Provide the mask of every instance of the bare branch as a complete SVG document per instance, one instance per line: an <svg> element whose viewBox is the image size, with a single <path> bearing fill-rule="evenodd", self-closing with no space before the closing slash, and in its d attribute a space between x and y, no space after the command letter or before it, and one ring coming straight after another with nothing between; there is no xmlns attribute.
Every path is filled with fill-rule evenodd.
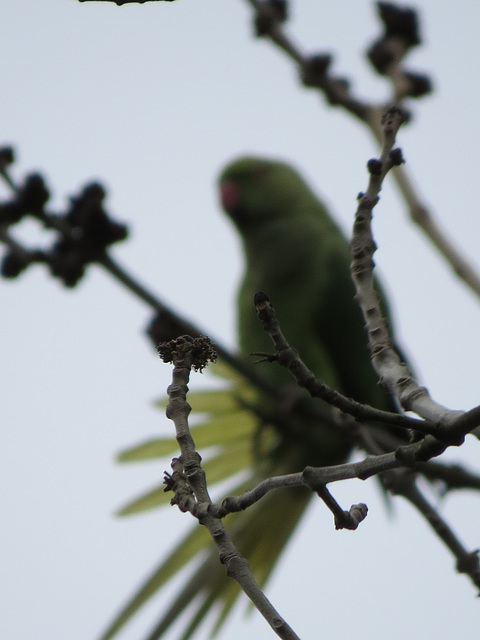
<svg viewBox="0 0 480 640"><path fill-rule="evenodd" d="M178 441L181 451L181 457L175 460L173 464L175 477L171 476L167 479L167 489L181 489L180 494L176 493L173 502L178 504L182 510L191 512L208 530L217 548L221 562L226 565L227 575L236 580L242 589L278 636L285 640L301 640L278 613L263 593L250 570L246 559L242 557L219 518L214 516L209 509L212 503L208 492L205 474L201 466L201 458L197 451L189 429L188 418L191 409L186 400L191 368L202 368L206 365L205 352L207 359L211 359L211 343L205 338L192 339L187 337L182 337L174 341L160 345L159 350L164 361L173 361L172 383L168 388L169 403L165 414L174 422ZM200 362L196 359L195 346L202 352Z"/></svg>
<svg viewBox="0 0 480 640"><path fill-rule="evenodd" d="M426 419L442 424L446 428L450 428L463 412L449 410L432 400L427 390L416 383L406 363L402 362L392 343L386 320L382 315L378 296L374 286L373 273L373 255L376 249L371 227L372 211L378 201L383 180L390 169L403 161L400 151L393 148L398 129L405 120L403 112L395 107L388 109L383 118L384 142L380 160L369 160L370 179L367 191L360 195L353 229L351 270L357 293L356 298L361 308L366 324L373 364L382 384L397 397L404 410L411 410Z"/></svg>
<svg viewBox="0 0 480 640"><path fill-rule="evenodd" d="M377 422L396 427L413 430L423 433L437 434L438 426L433 422L426 420L420 420L378 409L358 402L341 394L316 378L314 374L305 364L296 350L290 346L281 329L280 323L276 317L273 306L265 293L260 292L255 295L255 305L258 317L274 343L276 353L272 356L265 354L256 353L251 355L263 356L265 360L276 361L282 366L288 369L296 381L298 385L306 389L312 397L318 398L352 416L355 420Z"/></svg>
<svg viewBox="0 0 480 640"><path fill-rule="evenodd" d="M480 570L479 553L477 549L472 552L467 551L454 532L433 506L424 497L416 485L412 476L404 478L404 482L396 483L395 488L397 494L402 496L419 511L429 524L435 533L444 543L450 550L456 559L456 568L459 573L464 573L469 576L472 582L480 589Z"/></svg>

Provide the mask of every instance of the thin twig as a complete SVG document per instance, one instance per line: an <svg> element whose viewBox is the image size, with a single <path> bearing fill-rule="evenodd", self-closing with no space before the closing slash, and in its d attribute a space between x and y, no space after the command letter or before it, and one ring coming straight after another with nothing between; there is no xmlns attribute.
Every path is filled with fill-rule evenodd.
<svg viewBox="0 0 480 640"><path fill-rule="evenodd" d="M472 552L468 552L455 533L437 511L425 498L416 485L413 477L409 477L405 482L399 484L396 488L396 493L407 499L409 503L415 507L426 520L436 534L450 550L456 559L456 568L459 573L464 573L469 576L472 582L480 589L480 569L479 554L478 549Z"/></svg>
<svg viewBox="0 0 480 640"><path fill-rule="evenodd" d="M417 431L426 434L436 434L438 430L438 424L427 420L420 420L396 413L378 409L358 402L345 396L327 385L321 380L317 379L314 374L305 364L296 350L292 348L284 335L272 305L265 293L260 292L255 295L255 305L257 314L265 329L272 339L276 352L275 357L257 353L253 355L263 355L265 359L277 360L279 364L287 369L295 379L298 385L306 389L312 397L321 399L331 405L352 416L355 420L375 422L400 428Z"/></svg>
<svg viewBox="0 0 480 640"><path fill-rule="evenodd" d="M182 510L188 510L198 518L199 522L207 528L217 548L221 562L226 565L228 576L236 580L239 585L278 636L284 640L300 640L298 636L278 613L262 591L250 570L246 559L242 557L220 519L214 516L209 509L212 503L208 491L205 474L201 466L201 458L197 451L189 429L188 418L190 407L186 401L191 368L197 367L192 352L192 341L180 338L167 345L161 345L161 352L164 359L165 348L169 350L174 366L171 384L168 388L169 401L166 414L175 424L177 438L181 451L181 462L182 470L176 472L185 478L186 489L183 483L180 499L176 496L175 502L180 502ZM187 491L190 486L191 492Z"/></svg>

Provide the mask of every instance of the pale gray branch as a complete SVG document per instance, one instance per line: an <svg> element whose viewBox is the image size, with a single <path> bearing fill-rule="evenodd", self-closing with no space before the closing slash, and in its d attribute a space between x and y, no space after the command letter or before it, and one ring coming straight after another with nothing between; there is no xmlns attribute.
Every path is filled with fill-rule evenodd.
<svg viewBox="0 0 480 640"><path fill-rule="evenodd" d="M166 414L175 424L176 435L181 451L181 458L174 460L174 474L167 479L167 487L176 492L173 502L179 504L180 509L190 511L208 530L217 548L220 560L226 567L228 576L236 580L242 589L278 636L284 640L301 640L278 613L262 591L250 570L246 559L242 557L220 519L213 514L210 508L212 502L208 492L205 474L201 466L201 458L197 451L189 429L188 418L191 409L186 399L191 368L202 369L207 361L197 362L191 345L203 339L193 340L187 337L181 337L176 340L160 346L159 351L163 359L174 364L171 384L167 390L169 398Z"/></svg>

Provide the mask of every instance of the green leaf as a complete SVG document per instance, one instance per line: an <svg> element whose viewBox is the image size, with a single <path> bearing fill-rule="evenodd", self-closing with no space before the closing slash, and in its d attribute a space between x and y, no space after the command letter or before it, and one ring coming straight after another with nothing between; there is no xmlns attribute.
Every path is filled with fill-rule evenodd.
<svg viewBox="0 0 480 640"><path fill-rule="evenodd" d="M163 483L153 489L130 502L116 511L115 515L122 517L140 513L149 510L163 506L169 502L173 494L164 491L165 487Z"/></svg>
<svg viewBox="0 0 480 640"><path fill-rule="evenodd" d="M197 448L203 448L223 444L243 438L252 437L257 424L256 418L249 411L240 410L236 406L236 411L230 414L224 415L197 425L190 429ZM179 454L179 447L176 438L169 437L148 440L123 451L118 454L117 459L119 463L133 462L156 459Z"/></svg>
<svg viewBox="0 0 480 640"><path fill-rule="evenodd" d="M197 449L218 445L222 445L241 438L247 439L253 436L258 421L250 412L237 410L237 411L205 422L195 426L190 429L193 438Z"/></svg>
<svg viewBox="0 0 480 640"><path fill-rule="evenodd" d="M242 398L252 401L257 393L254 387L248 381L234 373L228 377L235 383L223 389L204 390L189 392L187 399L194 413L207 413L211 415L218 415L232 411L237 410L239 405L238 398ZM154 401L154 407L165 410L169 401L169 397L165 396ZM222 365L216 363L215 367L221 367Z"/></svg>
<svg viewBox="0 0 480 640"><path fill-rule="evenodd" d="M209 487L230 477L239 472L250 468L252 461L251 442L240 442L236 445L229 448L221 448L215 456L205 462L202 466L205 472Z"/></svg>
<svg viewBox="0 0 480 640"><path fill-rule="evenodd" d="M119 631L147 600L151 598L166 582L189 562L201 550L207 545L211 539L207 530L203 527L195 527L187 536L183 538L167 559L160 564L153 572L142 587L137 592L127 603L102 636L100 640L109 640Z"/></svg>
<svg viewBox="0 0 480 640"><path fill-rule="evenodd" d="M226 389L208 390L193 392L189 392L187 400L195 413L207 413L213 415L217 415L230 412L238 409L238 402L232 393L232 388ZM168 396L155 401L154 406L164 410L169 402Z"/></svg>
<svg viewBox="0 0 480 640"><path fill-rule="evenodd" d="M147 460L169 456L178 452L179 448L176 438L165 438L151 439L133 447L120 452L117 456L117 462L123 463L128 462Z"/></svg>
<svg viewBox="0 0 480 640"><path fill-rule="evenodd" d="M214 377L219 378L233 382L235 386L239 385L242 386L250 383L243 375L234 370L231 366L220 360L218 360L208 369L208 373L213 375Z"/></svg>

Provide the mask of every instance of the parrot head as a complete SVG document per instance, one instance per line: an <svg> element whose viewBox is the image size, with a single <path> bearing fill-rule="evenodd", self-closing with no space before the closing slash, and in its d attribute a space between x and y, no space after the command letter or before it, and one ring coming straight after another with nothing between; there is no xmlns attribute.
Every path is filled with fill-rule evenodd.
<svg viewBox="0 0 480 640"><path fill-rule="evenodd" d="M252 233L256 233L259 228L273 220L277 221L281 218L289 219L295 210L295 200L298 194L305 193L306 185L297 173L288 165L277 161L251 156L244 156L228 165L219 177L219 188L221 204L224 210L244 237Z"/></svg>

